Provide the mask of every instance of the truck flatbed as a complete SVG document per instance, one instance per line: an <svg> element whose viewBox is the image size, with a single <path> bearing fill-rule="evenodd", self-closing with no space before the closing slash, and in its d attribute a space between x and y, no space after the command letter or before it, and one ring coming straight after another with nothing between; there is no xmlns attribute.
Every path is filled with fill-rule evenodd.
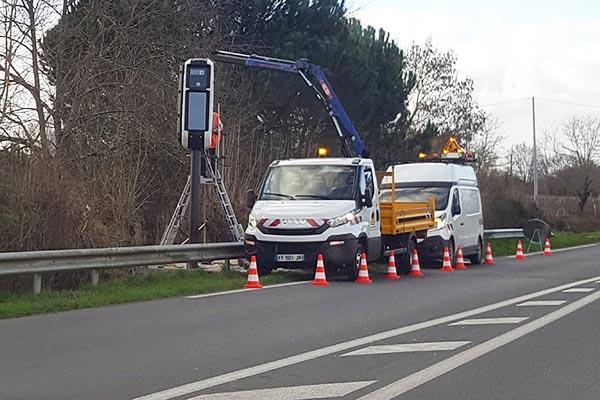
<svg viewBox="0 0 600 400"><path fill-rule="evenodd" d="M435 200L432 196L427 202L404 202L396 201L395 185L393 177L391 183L391 192L389 197L390 201L386 201L380 198L381 221L381 235L396 235L413 232L422 232L434 228L435 224ZM383 176L393 176L390 173Z"/></svg>

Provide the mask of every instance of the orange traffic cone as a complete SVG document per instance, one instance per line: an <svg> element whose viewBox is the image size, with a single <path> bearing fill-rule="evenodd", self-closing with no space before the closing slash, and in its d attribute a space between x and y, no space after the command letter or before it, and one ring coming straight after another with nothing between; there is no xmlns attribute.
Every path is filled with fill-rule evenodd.
<svg viewBox="0 0 600 400"><path fill-rule="evenodd" d="M263 287L259 282L259 278L258 276L256 256L252 255L250 265L248 271L248 275L247 282L244 286L244 288L251 289L259 289Z"/></svg>
<svg viewBox="0 0 600 400"><path fill-rule="evenodd" d="M413 249L412 254L411 271L409 272L409 276L414 277L422 277L424 276L420 269L418 254L416 249Z"/></svg>
<svg viewBox="0 0 600 400"><path fill-rule="evenodd" d="M317 263L314 280L310 283L314 286L327 286L329 285L326 279L323 257L321 254L318 254Z"/></svg>
<svg viewBox="0 0 600 400"><path fill-rule="evenodd" d="M549 238L546 238L545 242L544 251L543 255L548 256L552 255Z"/></svg>
<svg viewBox="0 0 600 400"><path fill-rule="evenodd" d="M458 270L466 270L467 268L464 263L464 260L461 246L459 246L457 250L456 261L454 268Z"/></svg>
<svg viewBox="0 0 600 400"><path fill-rule="evenodd" d="M452 267L450 258L449 254L449 250L448 247L444 247L444 253L442 267L439 271L446 272L453 272L454 270Z"/></svg>
<svg viewBox="0 0 600 400"><path fill-rule="evenodd" d="M372 282L369 277L367 263L366 257L366 253L362 253L360 266L357 279L355 281L356 283L363 284L371 284Z"/></svg>
<svg viewBox="0 0 600 400"><path fill-rule="evenodd" d="M484 265L494 265L495 263L493 259L490 242L487 242L486 246L486 250L484 262Z"/></svg>
<svg viewBox="0 0 600 400"><path fill-rule="evenodd" d="M516 255L515 259L521 261L521 260L525 260L525 257L523 253L522 244L521 240L518 240L517 243Z"/></svg>
<svg viewBox="0 0 600 400"><path fill-rule="evenodd" d="M393 251L392 251L389 256L387 273L384 276L385 279L392 280L397 280L401 278L397 274L396 268L395 257Z"/></svg>

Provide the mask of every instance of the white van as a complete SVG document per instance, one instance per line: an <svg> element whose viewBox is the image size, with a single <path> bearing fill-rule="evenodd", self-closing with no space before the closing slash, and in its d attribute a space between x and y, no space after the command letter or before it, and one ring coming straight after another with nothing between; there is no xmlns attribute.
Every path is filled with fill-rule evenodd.
<svg viewBox="0 0 600 400"><path fill-rule="evenodd" d="M454 261L455 251L460 245L464 256L474 264L480 264L483 257L483 243L484 231L482 209L479 189L475 172L472 166L452 163L446 161L399 164L388 168L387 172L393 171L395 186L396 200L406 202L424 201L434 195L436 208L435 213L436 226L428 232L426 238L419 240L418 247L420 258L430 262L442 260L444 247L447 246ZM387 177L381 182L382 200L386 192L391 190L391 177Z"/></svg>

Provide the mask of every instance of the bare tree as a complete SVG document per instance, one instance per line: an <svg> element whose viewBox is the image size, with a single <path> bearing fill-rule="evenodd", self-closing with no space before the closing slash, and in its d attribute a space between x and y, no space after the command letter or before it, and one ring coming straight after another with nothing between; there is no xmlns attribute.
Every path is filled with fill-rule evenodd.
<svg viewBox="0 0 600 400"><path fill-rule="evenodd" d="M500 145L504 138L499 132L500 124L496 119L487 119L482 129L474 135L468 145L471 151L473 151L476 157L478 170L484 173L490 172L492 170L497 167L497 162L500 156Z"/></svg>
<svg viewBox="0 0 600 400"><path fill-rule="evenodd" d="M0 4L0 17L3 23L2 40L0 51L0 70L2 85L0 92L0 119L3 123L0 142L8 142L27 147L40 145L44 154L50 154L52 141L51 107L50 103L51 91L41 67L39 43L44 31L48 29L50 25L57 16L55 6L51 1L23 0L2 0Z"/></svg>
<svg viewBox="0 0 600 400"><path fill-rule="evenodd" d="M457 58L452 51L443 52L434 48L431 40L427 40L424 45L413 44L411 48L407 53L407 66L416 82L409 98L409 107L408 126L410 135L415 135L424 130L429 122L434 124L439 130L441 134L451 134L468 140L474 134L480 131L483 127L485 116L484 112L478 107L473 98L474 85L471 79L459 79L456 67Z"/></svg>
<svg viewBox="0 0 600 400"><path fill-rule="evenodd" d="M556 156L558 169L556 173L571 189L577 197L580 211L583 211L589 199L593 194L596 188L600 157L600 118L593 116L586 116L582 117L572 117L564 122L560 128L559 134L553 138L553 145Z"/></svg>

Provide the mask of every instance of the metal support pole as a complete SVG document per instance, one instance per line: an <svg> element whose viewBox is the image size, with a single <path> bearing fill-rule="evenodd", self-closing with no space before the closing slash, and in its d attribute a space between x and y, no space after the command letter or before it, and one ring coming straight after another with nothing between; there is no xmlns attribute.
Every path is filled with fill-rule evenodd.
<svg viewBox="0 0 600 400"><path fill-rule="evenodd" d="M93 269L91 271L91 284L94 285L98 285L99 279L99 274L97 270Z"/></svg>
<svg viewBox="0 0 600 400"><path fill-rule="evenodd" d="M191 167L190 206L189 241L190 244L194 244L199 243L198 237L199 221L199 206L201 201L200 184L200 169L202 154L201 150L193 150L191 153ZM197 268L197 262L193 261L188 263L188 268Z"/></svg>
<svg viewBox="0 0 600 400"><path fill-rule="evenodd" d="M41 293L42 279L41 274L39 274L35 273L33 279L33 290L34 294L38 294Z"/></svg>
<svg viewBox="0 0 600 400"><path fill-rule="evenodd" d="M534 207L536 218L538 215L538 174L537 155L536 132L535 109L535 99L536 98L532 97L532 112L533 134L533 197Z"/></svg>
<svg viewBox="0 0 600 400"><path fill-rule="evenodd" d="M228 259L224 260L224 264L223 267L224 271L230 271L230 261L231 260Z"/></svg>

